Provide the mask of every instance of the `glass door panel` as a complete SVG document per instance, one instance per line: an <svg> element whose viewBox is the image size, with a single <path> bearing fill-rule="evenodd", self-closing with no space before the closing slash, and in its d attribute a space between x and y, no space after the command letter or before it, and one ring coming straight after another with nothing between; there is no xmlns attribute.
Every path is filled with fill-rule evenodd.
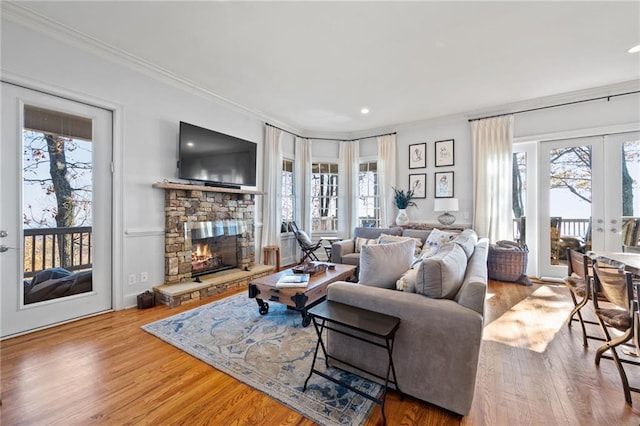
<svg viewBox="0 0 640 426"><path fill-rule="evenodd" d="M540 247L539 267L541 276L562 277L566 272L566 250L569 248L584 252L591 249L594 244L594 236L591 229L594 216L597 221L603 222L603 215L598 213L598 209L601 205L602 137L595 137L558 141L543 142L541 146L539 224L538 224ZM599 223L599 229L604 225Z"/></svg>
<svg viewBox="0 0 640 426"><path fill-rule="evenodd" d="M3 201L0 205L0 228L5 236L3 242L10 250L0 253L0 337L7 337L108 310L112 307L112 209L111 172L112 148L112 112L2 82L2 143L0 147L0 195Z"/></svg>

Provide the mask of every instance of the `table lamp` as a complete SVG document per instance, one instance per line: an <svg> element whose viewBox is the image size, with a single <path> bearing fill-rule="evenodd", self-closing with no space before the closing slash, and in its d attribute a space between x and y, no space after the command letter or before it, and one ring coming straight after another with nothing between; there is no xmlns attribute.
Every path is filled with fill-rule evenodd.
<svg viewBox="0 0 640 426"><path fill-rule="evenodd" d="M452 225L457 218L448 212L459 211L459 203L457 198L436 198L434 201L434 210L437 212L446 212L437 217L439 222L444 225Z"/></svg>

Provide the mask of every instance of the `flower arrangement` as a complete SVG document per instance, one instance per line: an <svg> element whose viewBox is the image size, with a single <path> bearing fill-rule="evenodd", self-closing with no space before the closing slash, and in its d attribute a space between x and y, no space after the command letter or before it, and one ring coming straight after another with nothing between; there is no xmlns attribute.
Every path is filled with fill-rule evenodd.
<svg viewBox="0 0 640 426"><path fill-rule="evenodd" d="M405 194L404 190L400 190L393 187L394 193L394 203L398 209L405 209L409 206L417 206L413 201L411 201L414 196L413 190L408 190Z"/></svg>

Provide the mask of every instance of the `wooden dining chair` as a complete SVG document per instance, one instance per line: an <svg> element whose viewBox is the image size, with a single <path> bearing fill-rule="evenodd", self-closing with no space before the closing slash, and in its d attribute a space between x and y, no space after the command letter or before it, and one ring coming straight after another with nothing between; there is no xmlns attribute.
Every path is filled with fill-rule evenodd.
<svg viewBox="0 0 640 426"><path fill-rule="evenodd" d="M636 342L634 320L637 316L638 307L633 292L634 286L631 273L613 268L602 268L595 264L594 269L593 291L599 294L608 301L611 306L603 307L596 296L593 300L596 316L605 336L605 343L596 350L595 363L599 367L601 358L610 359L614 361L621 378L626 402L631 406L632 402L630 392L640 392L640 389L630 386L623 365L625 363L636 365L640 365L640 363L627 359L621 359L616 348L631 341ZM616 337L612 337L608 327L614 328L623 333ZM608 350L611 355L604 355Z"/></svg>
<svg viewBox="0 0 640 426"><path fill-rule="evenodd" d="M585 324L599 325L599 322L585 320L582 315L581 310L588 303L591 298L592 285L591 282L592 278L590 274L591 261L588 256L573 249L567 248L566 254L568 269L568 275L564 278L564 282L569 290L574 306L567 319L567 324L570 328L573 321L579 322L582 330L583 340L583 345L587 348L589 339L604 341L602 337L595 336L587 334Z"/></svg>

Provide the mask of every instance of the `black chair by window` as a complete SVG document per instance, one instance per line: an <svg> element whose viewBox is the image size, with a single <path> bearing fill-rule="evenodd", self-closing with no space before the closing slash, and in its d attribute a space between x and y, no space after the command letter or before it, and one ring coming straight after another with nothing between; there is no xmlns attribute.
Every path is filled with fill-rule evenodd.
<svg viewBox="0 0 640 426"><path fill-rule="evenodd" d="M633 294L633 283L631 274L622 270L607 268L599 268L597 263L594 267L594 292L603 296L612 306L606 308L600 305L597 298L593 299L596 315L606 338L605 343L596 352L595 362L598 366L601 358L614 360L622 382L626 401L630 406L632 402L630 391L640 392L640 389L629 386L628 380L625 372L622 363L640 365L638 362L620 358L615 348L632 340L636 343L634 320L637 320L637 302ZM612 338L607 327L612 327L623 333L619 336ZM611 355L604 355L609 350Z"/></svg>
<svg viewBox="0 0 640 426"><path fill-rule="evenodd" d="M321 239L314 243L306 233L298 228L297 224L294 221L289 224L290 231L293 232L300 247L302 251L302 256L299 264L304 263L308 259L311 261L320 261L314 252L322 247L322 239Z"/></svg>

